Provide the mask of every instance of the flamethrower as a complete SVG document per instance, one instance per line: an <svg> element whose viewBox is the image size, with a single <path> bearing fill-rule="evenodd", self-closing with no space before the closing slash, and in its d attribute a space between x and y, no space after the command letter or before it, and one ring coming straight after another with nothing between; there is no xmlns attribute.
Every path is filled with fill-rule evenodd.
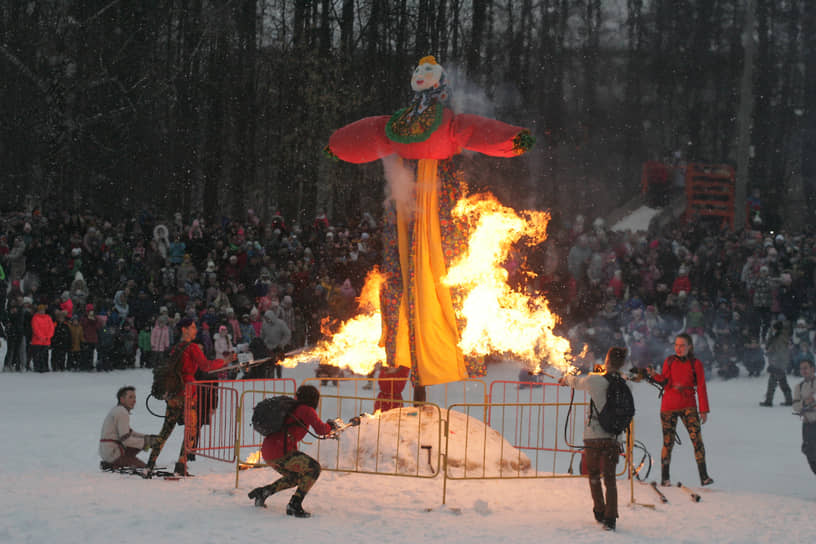
<svg viewBox="0 0 816 544"><path fill-rule="evenodd" d="M629 372L629 380L636 383L643 381L645 381L658 389L660 398L663 394L664 384L658 381L651 376L647 368L632 367Z"/></svg>
<svg viewBox="0 0 816 544"><path fill-rule="evenodd" d="M332 429L330 433L320 438L331 439L339 439L339 435L348 428L358 426L361 424L361 416L354 416L346 424L340 417L326 421Z"/></svg>

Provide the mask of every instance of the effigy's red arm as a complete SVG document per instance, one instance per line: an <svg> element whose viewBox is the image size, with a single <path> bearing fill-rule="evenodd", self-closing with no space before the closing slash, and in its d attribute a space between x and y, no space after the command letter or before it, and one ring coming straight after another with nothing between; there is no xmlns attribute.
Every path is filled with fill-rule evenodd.
<svg viewBox="0 0 816 544"><path fill-rule="evenodd" d="M385 126L390 116L376 116L364 118L340 128L331 135L325 152L341 160L357 164L371 162L377 160L394 153L392 143L385 135Z"/></svg>
<svg viewBox="0 0 816 544"><path fill-rule="evenodd" d="M493 119L471 114L460 114L455 117L451 127L452 136L462 148L497 157L512 157L522 154L531 148L535 140L525 128L511 125Z"/></svg>

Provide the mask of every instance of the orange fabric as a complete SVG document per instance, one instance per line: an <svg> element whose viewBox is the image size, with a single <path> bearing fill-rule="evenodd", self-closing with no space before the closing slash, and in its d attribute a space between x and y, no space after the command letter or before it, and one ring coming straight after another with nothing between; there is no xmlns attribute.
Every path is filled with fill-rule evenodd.
<svg viewBox="0 0 816 544"><path fill-rule="evenodd" d="M411 223L411 211L406 209L404 203L397 201L397 224L400 264L403 288L399 311L399 319L397 323L397 329L395 359L396 366L409 368L412 366L410 348L410 339L408 318L407 291L405 286L409 285L409 277L410 235L408 231Z"/></svg>
<svg viewBox="0 0 816 544"><path fill-rule="evenodd" d="M416 195L417 209L414 226L414 280L412 284L415 307L414 316L415 348L420 385L432 385L467 379L468 375L462 352L458 345L459 334L449 288L440 281L447 271L443 253L438 215L437 160L423 159L418 162Z"/></svg>

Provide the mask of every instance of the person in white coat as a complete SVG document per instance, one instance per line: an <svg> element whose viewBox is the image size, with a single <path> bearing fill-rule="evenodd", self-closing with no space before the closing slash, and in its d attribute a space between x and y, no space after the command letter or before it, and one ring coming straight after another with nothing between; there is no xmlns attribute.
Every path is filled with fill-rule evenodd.
<svg viewBox="0 0 816 544"><path fill-rule="evenodd" d="M794 387L793 396L793 412L801 417L803 423L802 432L803 441L802 446L802 452L806 457L812 471L816 474L816 373L814 367L814 362L812 358L800 361L800 371L803 381Z"/></svg>
<svg viewBox="0 0 816 544"><path fill-rule="evenodd" d="M605 430L601 425L598 417L589 417L583 432L586 465L593 504L593 511L596 521L603 524L603 529L614 531L618 515L616 477L616 466L619 458L620 448L616 435ZM594 372L584 376L566 375L559 380L559 384L589 392L597 414L604 410L609 382L604 374L619 375L627 355L627 348L611 347L605 357L605 372ZM601 485L602 479L606 489L605 496Z"/></svg>
<svg viewBox="0 0 816 544"><path fill-rule="evenodd" d="M137 457L138 451L150 449L155 442L155 436L135 432L130 427L130 413L136 402L135 388L131 386L124 386L117 391L117 405L112 408L104 419L100 435L99 452L102 459L101 466L102 470L114 468L129 467L143 468L147 465Z"/></svg>

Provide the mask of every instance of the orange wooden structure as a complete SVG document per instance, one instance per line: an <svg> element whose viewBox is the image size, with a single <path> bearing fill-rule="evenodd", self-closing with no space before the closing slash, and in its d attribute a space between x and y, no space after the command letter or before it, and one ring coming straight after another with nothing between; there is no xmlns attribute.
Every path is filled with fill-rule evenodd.
<svg viewBox="0 0 816 544"><path fill-rule="evenodd" d="M720 217L732 230L734 227L735 197L735 170L732 166L723 164L718 165L698 163L689 163L686 167L685 185L686 201L685 221L691 221L698 217Z"/></svg>

